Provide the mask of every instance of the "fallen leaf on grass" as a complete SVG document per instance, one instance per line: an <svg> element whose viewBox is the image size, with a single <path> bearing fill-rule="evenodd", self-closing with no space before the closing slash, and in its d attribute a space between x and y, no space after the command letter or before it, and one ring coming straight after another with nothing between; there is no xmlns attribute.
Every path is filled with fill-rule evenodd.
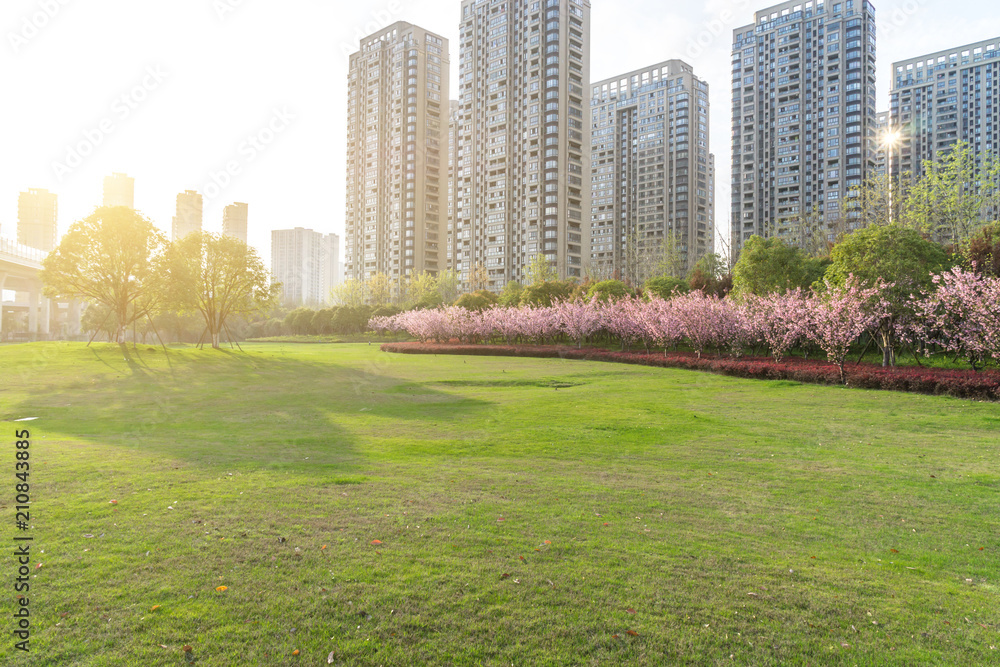
<svg viewBox="0 0 1000 667"><path fill-rule="evenodd" d="M108 504L116 504L119 502L116 500L112 500L108 502L110 503Z"/></svg>
<svg viewBox="0 0 1000 667"><path fill-rule="evenodd" d="M185 653L189 653L193 651L193 647L190 645L185 645L181 648Z"/></svg>
<svg viewBox="0 0 1000 667"><path fill-rule="evenodd" d="M511 575L508 573L503 573L500 578L503 580L510 578Z"/></svg>
<svg viewBox="0 0 1000 667"><path fill-rule="evenodd" d="M328 664L333 664L335 660L335 652L331 651L329 655L328 656Z"/></svg>
<svg viewBox="0 0 1000 667"><path fill-rule="evenodd" d="M215 590L219 592L224 592L228 590L228 587L226 586L220 586L215 589Z"/></svg>
<svg viewBox="0 0 1000 667"><path fill-rule="evenodd" d="M893 553L899 553L899 551L893 548L889 550Z"/></svg>
<svg viewBox="0 0 1000 667"><path fill-rule="evenodd" d="M545 540L544 543L546 545L551 545L552 543L551 541L547 540Z"/></svg>
<svg viewBox="0 0 1000 667"><path fill-rule="evenodd" d="M159 605L154 605L151 609L151 610L149 611L154 612L161 608L161 606Z"/></svg>
<svg viewBox="0 0 1000 667"><path fill-rule="evenodd" d="M375 539L377 540L372 540L371 544L374 545L381 545L382 543L382 541Z"/></svg>
<svg viewBox="0 0 1000 667"><path fill-rule="evenodd" d="M157 645L161 648L169 650L169 647L165 645L159 644L161 645Z"/></svg>
<svg viewBox="0 0 1000 667"><path fill-rule="evenodd" d="M638 635L639 637L639 633L633 630L628 630L626 633L631 636L637 637Z"/></svg>
<svg viewBox="0 0 1000 667"><path fill-rule="evenodd" d="M631 608L628 608L626 611L634 616L636 613L635 609Z"/></svg>
<svg viewBox="0 0 1000 667"><path fill-rule="evenodd" d="M300 650L299 649L295 649L292 653L293 656L297 656L300 654Z"/></svg>

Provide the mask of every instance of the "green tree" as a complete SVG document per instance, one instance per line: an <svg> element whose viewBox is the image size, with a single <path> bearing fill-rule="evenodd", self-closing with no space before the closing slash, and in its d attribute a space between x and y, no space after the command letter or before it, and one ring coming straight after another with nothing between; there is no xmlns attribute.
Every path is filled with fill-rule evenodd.
<svg viewBox="0 0 1000 667"><path fill-rule="evenodd" d="M782 293L799 288L807 288L823 277L828 262L820 259L811 258L800 248L790 246L782 240L774 237L766 239L757 236L753 236L744 243L739 259L733 270L733 294L738 295L750 294L763 295L777 292Z"/></svg>
<svg viewBox="0 0 1000 667"><path fill-rule="evenodd" d="M506 284L500 295L499 303L504 306L518 306L521 300L524 287L517 281L511 281Z"/></svg>
<svg viewBox="0 0 1000 667"><path fill-rule="evenodd" d="M923 163L924 175L908 188L903 206L903 217L907 225L929 234L942 243L949 243L957 246L971 238L995 211L1000 200L1000 160L992 151L977 155L967 143L956 143L937 161L928 161Z"/></svg>
<svg viewBox="0 0 1000 667"><path fill-rule="evenodd" d="M726 296L732 290L732 276L727 265L720 256L713 253L703 256L688 274L687 281L692 290L699 290L708 295Z"/></svg>
<svg viewBox="0 0 1000 667"><path fill-rule="evenodd" d="M169 307L182 313L196 312L201 314L213 348L220 349L223 333L231 339L230 321L238 317L248 317L265 310L271 306L278 292L272 288L269 273L254 249L241 240L229 236L197 231L170 245L164 256L164 265L167 278Z"/></svg>
<svg viewBox="0 0 1000 667"><path fill-rule="evenodd" d="M115 340L124 344L128 327L137 320L146 318L156 311L164 294L163 273L160 262L168 241L150 220L128 207L101 207L86 218L73 224L56 249L45 258L40 276L44 285L44 293L51 298L78 299L101 305L106 309L108 317L114 316L117 324Z"/></svg>
<svg viewBox="0 0 1000 667"><path fill-rule="evenodd" d="M334 302L338 305L350 307L357 307L365 304L367 300L367 291L365 283L353 278L351 278L332 288L331 292Z"/></svg>
<svg viewBox="0 0 1000 667"><path fill-rule="evenodd" d="M881 294L890 304L889 315L881 322L875 338L883 352L883 366L895 364L895 354L898 343L896 331L898 322L910 314L910 296L921 290L931 290L933 275L948 268L948 259L943 247L926 239L918 231L895 224L883 226L875 225L853 232L833 248L831 255L832 263L826 271L825 278L833 286L844 286L851 274L857 279L861 288L873 288L880 280L893 285ZM815 289L822 290L824 286L817 282Z"/></svg>
<svg viewBox="0 0 1000 667"><path fill-rule="evenodd" d="M669 299L677 293L684 294L690 292L690 286L686 280L682 278L678 278L663 276L662 277L654 278L646 282L645 287L646 291L665 300Z"/></svg>
<svg viewBox="0 0 1000 667"><path fill-rule="evenodd" d="M499 297L495 294L487 290L480 290L476 292L464 294L457 299L454 305L470 310L478 311L485 310L499 303Z"/></svg>
<svg viewBox="0 0 1000 667"><path fill-rule="evenodd" d="M392 281L385 273L376 273L365 282L365 290L368 305L376 308L382 306L387 305L392 302L393 285Z"/></svg>
<svg viewBox="0 0 1000 667"><path fill-rule="evenodd" d="M530 285L535 285L555 280L558 276L556 269L546 258L543 253L536 253L533 258L527 270L527 279Z"/></svg>
<svg viewBox="0 0 1000 667"><path fill-rule="evenodd" d="M587 293L588 300L596 296L601 302L615 301L627 296L631 293L624 282L616 280L608 280L595 283L590 287Z"/></svg>
<svg viewBox="0 0 1000 667"><path fill-rule="evenodd" d="M410 275L405 286L405 296L402 304L407 308L432 308L443 304L443 298L439 290L438 278L434 275L427 272L421 272Z"/></svg>
<svg viewBox="0 0 1000 667"><path fill-rule="evenodd" d="M571 281L546 281L546 282L531 284L523 289L521 301L521 305L550 306L555 302L561 301L570 298L575 286Z"/></svg>

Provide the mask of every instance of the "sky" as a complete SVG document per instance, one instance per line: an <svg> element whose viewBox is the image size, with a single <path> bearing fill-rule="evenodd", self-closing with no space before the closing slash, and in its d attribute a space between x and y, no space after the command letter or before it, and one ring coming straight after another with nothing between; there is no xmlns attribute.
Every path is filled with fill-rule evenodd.
<svg viewBox="0 0 1000 667"><path fill-rule="evenodd" d="M103 177L118 171L135 177L135 207L169 234L177 193L190 189L205 193L204 228L221 232L222 208L235 201L249 203L249 241L270 261L270 230L299 226L343 235L345 222L346 101L348 58L362 37L396 21L409 21L451 41L451 98L457 98L459 0L4 0L0 9L0 199L0 236L16 237L18 192L43 187L58 194L60 234L101 204ZM754 12L773 5L742 0L695 2L636 0L592 0L591 75L594 82L676 57L689 62L711 91L711 147L717 162L717 236L728 236L730 155L730 61L733 29L753 23ZM875 0L878 29L878 109L887 109L891 62L1000 36L1000 11L988 0Z"/></svg>

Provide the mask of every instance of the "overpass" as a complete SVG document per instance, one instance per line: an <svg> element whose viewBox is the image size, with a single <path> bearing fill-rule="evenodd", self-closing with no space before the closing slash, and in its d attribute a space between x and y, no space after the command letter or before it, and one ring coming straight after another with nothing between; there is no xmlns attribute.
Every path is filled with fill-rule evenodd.
<svg viewBox="0 0 1000 667"><path fill-rule="evenodd" d="M27 310L27 331L17 332L23 340L49 339L54 303L42 294L42 284L39 275L46 252L21 245L0 237L0 341L13 339L15 326L12 315ZM63 336L75 336L79 334L80 306L77 301L64 305L68 312L64 329L59 333ZM16 294L14 302L3 302L3 291L12 291ZM20 297L26 297L26 301L21 301Z"/></svg>

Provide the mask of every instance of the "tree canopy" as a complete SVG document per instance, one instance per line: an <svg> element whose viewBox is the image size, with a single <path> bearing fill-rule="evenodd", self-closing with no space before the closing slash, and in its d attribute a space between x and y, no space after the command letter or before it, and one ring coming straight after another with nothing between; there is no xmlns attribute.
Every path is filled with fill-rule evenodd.
<svg viewBox="0 0 1000 667"><path fill-rule="evenodd" d="M40 274L46 295L52 298L79 299L104 306L106 317L114 317L117 324L117 342L124 343L127 329L133 322L148 317L156 310L164 294L161 264L168 241L151 221L129 207L100 207L88 217L73 224L55 249L46 257Z"/></svg>
<svg viewBox="0 0 1000 667"><path fill-rule="evenodd" d="M753 235L744 245L733 271L733 292L738 295L752 294L763 295L774 293L784 293L800 288L806 288L822 278L827 264L824 260L809 257L803 250L786 244L783 240L773 237L766 239Z"/></svg>

